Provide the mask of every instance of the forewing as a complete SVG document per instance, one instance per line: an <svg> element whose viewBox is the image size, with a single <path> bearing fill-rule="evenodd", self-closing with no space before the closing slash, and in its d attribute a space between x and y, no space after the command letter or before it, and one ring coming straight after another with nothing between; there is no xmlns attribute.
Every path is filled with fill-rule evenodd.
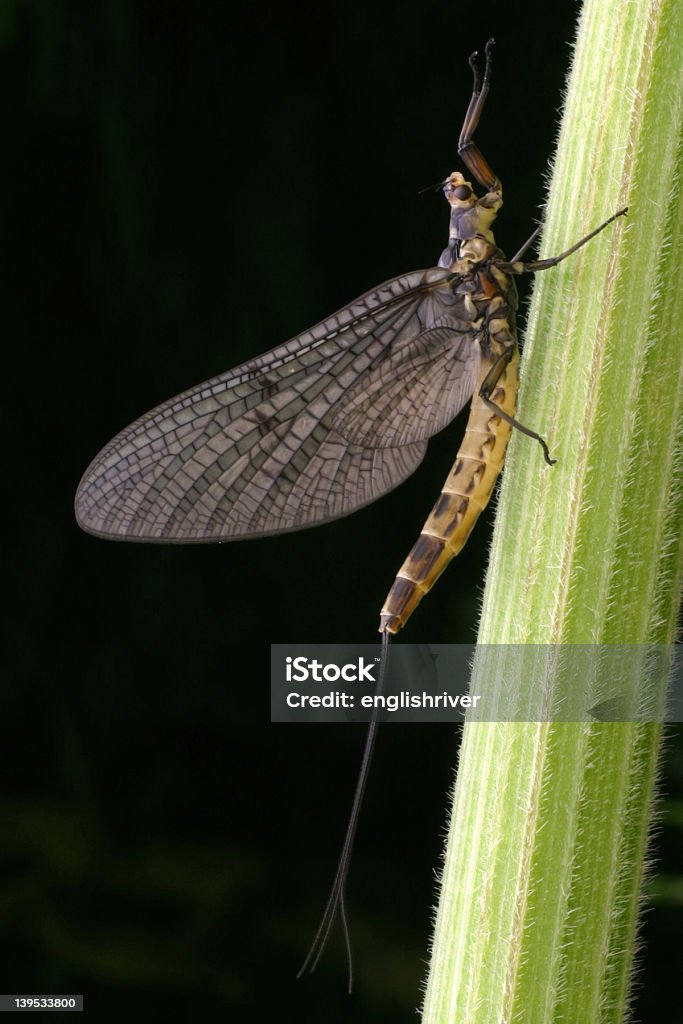
<svg viewBox="0 0 683 1024"><path fill-rule="evenodd" d="M447 367L446 351L464 351L464 335L454 313L450 273L431 269L398 277L371 291L320 324L270 352L165 402L121 432L98 456L85 473L76 495L76 515L82 528L107 537L157 541L218 541L292 530L340 517L378 498L408 477L424 457L427 438L443 425L443 406L428 414L409 401L411 390L418 396L437 394L439 375L445 387L446 407L464 403L472 390L466 369ZM363 402L366 383L378 400ZM426 355L429 341L437 341L432 362Z"/></svg>

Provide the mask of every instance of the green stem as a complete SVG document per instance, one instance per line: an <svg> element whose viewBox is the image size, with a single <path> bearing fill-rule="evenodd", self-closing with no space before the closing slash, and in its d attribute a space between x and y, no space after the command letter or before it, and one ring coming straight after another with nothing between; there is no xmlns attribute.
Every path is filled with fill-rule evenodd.
<svg viewBox="0 0 683 1024"><path fill-rule="evenodd" d="M538 275L525 342L519 419L546 437L558 465L545 467L538 446L517 435L510 444L484 601L473 687L478 693L505 652L510 693L528 695L534 684L515 648L486 645L665 644L674 641L683 572L683 221L681 110L683 106L683 15L678 0L587 0L582 12L548 204L542 256L560 252L616 210L628 204L630 212L559 267ZM623 1021L626 1010L661 734L658 724L553 722L467 723L455 792L423 1019L431 1024L507 1022L589 1024Z"/></svg>

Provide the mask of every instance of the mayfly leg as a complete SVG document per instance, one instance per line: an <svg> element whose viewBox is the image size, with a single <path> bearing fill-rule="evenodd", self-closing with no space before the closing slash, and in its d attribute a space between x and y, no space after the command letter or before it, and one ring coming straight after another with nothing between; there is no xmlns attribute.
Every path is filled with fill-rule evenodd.
<svg viewBox="0 0 683 1024"><path fill-rule="evenodd" d="M534 261L523 261L519 259L535 239L542 228L539 226L511 261L495 261L495 266L505 273L511 274L534 273L553 268L570 256L594 238L618 218L627 214L629 207L624 207L615 213L586 235L580 239L572 246L556 256Z"/></svg>
<svg viewBox="0 0 683 1024"><path fill-rule="evenodd" d="M591 240L619 217L627 213L629 207L625 207L610 217L568 249L556 256L541 260L521 262L521 257L533 243L543 228L539 225L510 262L496 262L496 266L505 272L518 274L526 272L539 272L556 266ZM508 414L490 399L490 395L503 369L494 364L480 389L480 396L487 406L517 430L538 441L542 448L545 460L550 465L554 465L557 461L550 458L547 444L541 436ZM504 364L510 359L508 353L504 351L498 361Z"/></svg>
<svg viewBox="0 0 683 1024"><path fill-rule="evenodd" d="M525 435L537 441L541 446L546 463L551 466L556 464L556 460L550 457L548 446L543 437L536 432L524 425L512 415L504 409L490 397L494 392L499 381L513 355L513 349L507 349L502 353L486 375L479 389L479 396L486 407L508 424Z"/></svg>
<svg viewBox="0 0 683 1024"><path fill-rule="evenodd" d="M458 154L478 182L484 187L490 190L498 189L500 182L472 138L478 125L485 102L489 92L492 66L492 52L496 41L490 37L485 46L485 65L483 83L481 80L477 60L479 52L475 51L469 56L469 64L473 73L473 90L461 131L458 144Z"/></svg>

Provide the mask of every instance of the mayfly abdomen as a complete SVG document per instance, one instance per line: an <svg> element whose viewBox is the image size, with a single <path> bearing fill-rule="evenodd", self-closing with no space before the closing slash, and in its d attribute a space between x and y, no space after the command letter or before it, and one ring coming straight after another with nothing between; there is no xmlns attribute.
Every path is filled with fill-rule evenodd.
<svg viewBox="0 0 683 1024"><path fill-rule="evenodd" d="M424 525L419 538L398 573L381 611L380 632L397 633L405 624L425 594L429 591L448 564L463 548L480 514L489 502L494 486L502 468L512 426L489 408L479 395L479 387L492 365L484 362L481 378L473 395L470 414L463 440L441 494ZM515 345L512 357L500 377L491 398L510 418L515 414L519 377L519 354Z"/></svg>

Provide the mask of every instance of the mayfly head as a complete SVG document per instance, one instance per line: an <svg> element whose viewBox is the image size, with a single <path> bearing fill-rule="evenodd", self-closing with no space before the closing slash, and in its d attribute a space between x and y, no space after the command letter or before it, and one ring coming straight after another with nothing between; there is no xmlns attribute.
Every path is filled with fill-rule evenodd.
<svg viewBox="0 0 683 1024"><path fill-rule="evenodd" d="M477 203L477 197L470 182L468 182L460 172L452 172L443 184L443 191L447 200L453 209L461 210L465 210L469 209Z"/></svg>
<svg viewBox="0 0 683 1024"><path fill-rule="evenodd" d="M501 191L499 185L479 199L470 184L460 172L453 172L446 181L443 187L444 194L451 207L450 231L449 235L451 240L456 239L462 240L474 238L478 235L493 241L490 228L502 203Z"/></svg>

